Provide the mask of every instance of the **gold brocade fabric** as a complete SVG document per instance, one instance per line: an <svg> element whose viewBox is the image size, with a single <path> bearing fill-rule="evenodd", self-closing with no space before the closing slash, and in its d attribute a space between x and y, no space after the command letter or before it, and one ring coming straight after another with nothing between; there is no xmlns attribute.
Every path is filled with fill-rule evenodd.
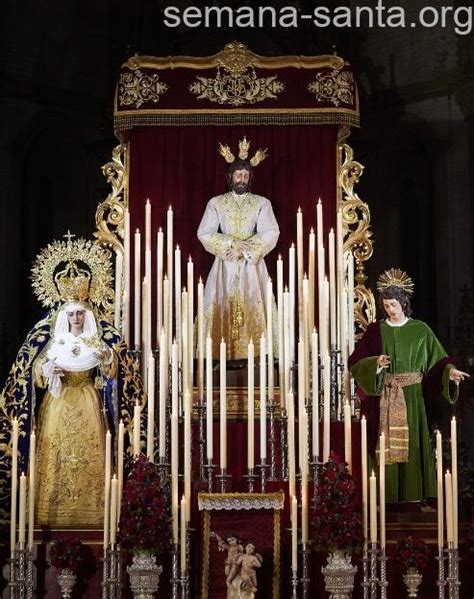
<svg viewBox="0 0 474 599"><path fill-rule="evenodd" d="M407 409L403 391L403 387L416 384L422 381L422 372L405 372L407 373L387 374L385 378L383 390L380 399L380 427L379 432L385 434L385 440L386 452L385 461L387 465L402 462L408 462L409 433L407 415Z"/></svg>
<svg viewBox="0 0 474 599"><path fill-rule="evenodd" d="M103 526L103 499L105 452L104 442L105 434L104 416L101 409L102 403L92 378L93 370L82 372L66 372L62 378L63 389L60 396L56 400L48 391L43 399L38 418L38 451L37 474L36 521L39 525L47 525L53 527L62 527Z"/></svg>

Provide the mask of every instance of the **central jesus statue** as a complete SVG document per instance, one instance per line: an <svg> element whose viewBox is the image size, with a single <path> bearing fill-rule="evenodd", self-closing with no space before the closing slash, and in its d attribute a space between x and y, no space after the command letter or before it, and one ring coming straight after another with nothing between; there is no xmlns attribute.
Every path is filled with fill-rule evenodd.
<svg viewBox="0 0 474 599"><path fill-rule="evenodd" d="M266 295L268 272L263 258L275 247L279 236L279 228L270 202L267 198L251 193L250 188L254 169L266 156L266 151L258 150L252 160L247 160L249 144L245 138L239 142L239 159L235 160L228 146L220 146L220 152L230 165L227 174L228 193L210 198L198 230L198 237L206 250L216 257L207 280L204 295L204 307L205 335L211 335L213 342L213 355L218 357L221 338L226 341L227 360L246 359L248 343L252 338L258 355L259 341L266 328Z"/></svg>

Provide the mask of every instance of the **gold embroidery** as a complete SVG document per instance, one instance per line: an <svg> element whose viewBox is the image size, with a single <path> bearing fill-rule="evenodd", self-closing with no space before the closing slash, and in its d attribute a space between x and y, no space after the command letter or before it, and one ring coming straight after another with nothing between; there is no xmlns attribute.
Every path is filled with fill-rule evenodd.
<svg viewBox="0 0 474 599"><path fill-rule="evenodd" d="M125 106L134 105L136 109L146 102L151 102L156 103L160 100L160 96L164 94L168 91L168 85L160 80L158 74L144 74L139 69L132 73L121 73L118 86L118 99L121 106Z"/></svg>
<svg viewBox="0 0 474 599"><path fill-rule="evenodd" d="M317 102L330 102L337 107L342 103L352 105L354 101L354 78L352 73L347 71L340 71L334 68L330 73L324 72L317 73L315 80L308 85L308 91L316 96Z"/></svg>

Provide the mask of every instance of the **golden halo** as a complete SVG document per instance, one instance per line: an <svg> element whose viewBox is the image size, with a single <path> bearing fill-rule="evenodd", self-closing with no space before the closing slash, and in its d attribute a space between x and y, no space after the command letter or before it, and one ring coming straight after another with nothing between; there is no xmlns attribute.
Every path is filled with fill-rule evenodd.
<svg viewBox="0 0 474 599"><path fill-rule="evenodd" d="M407 295L412 295L414 291L414 283L407 273L400 269L392 268L385 271L379 278L377 285L377 291L382 292L390 287L397 287L403 290Z"/></svg>

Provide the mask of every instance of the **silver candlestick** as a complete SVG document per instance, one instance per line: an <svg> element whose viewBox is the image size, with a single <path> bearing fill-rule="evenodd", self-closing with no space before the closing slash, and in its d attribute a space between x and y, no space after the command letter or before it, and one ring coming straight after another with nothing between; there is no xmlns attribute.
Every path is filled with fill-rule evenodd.
<svg viewBox="0 0 474 599"><path fill-rule="evenodd" d="M445 577L445 552L443 547L439 545L438 550L438 555L436 558L438 561L438 578L437 582L438 590L438 595L439 599L445 599L445 588L447 583Z"/></svg>
<svg viewBox="0 0 474 599"><path fill-rule="evenodd" d="M231 480L231 475L228 475L226 469L221 467L220 474L215 476L218 479L220 487L220 492L222 493L226 493L227 486L227 482Z"/></svg>
<svg viewBox="0 0 474 599"><path fill-rule="evenodd" d="M178 576L178 545L174 542L172 550L172 576L171 580L172 594L172 599L178 599L178 588L180 580Z"/></svg>
<svg viewBox="0 0 474 599"><path fill-rule="evenodd" d="M258 475L256 475L253 468L249 468L247 474L242 476L244 477L242 478L247 479L248 485L248 491L249 493L253 493L256 480L258 479Z"/></svg>
<svg viewBox="0 0 474 599"><path fill-rule="evenodd" d="M212 463L212 459L208 459L208 461L206 465L205 464L205 469L207 472L206 479L207 477L208 487L208 492L211 493L213 492L213 472L216 465Z"/></svg>
<svg viewBox="0 0 474 599"><path fill-rule="evenodd" d="M275 418L276 404L274 399L269 399L268 403L269 423L269 427L270 431L269 435L270 453L270 467L269 480L276 481L276 452L275 447L276 443L275 432Z"/></svg>
<svg viewBox="0 0 474 599"><path fill-rule="evenodd" d="M381 599L386 599L387 595L387 587L388 585L386 573L386 564L387 560L385 547L381 547L378 558L380 563L380 574L379 585L381 590L380 595Z"/></svg>
<svg viewBox="0 0 474 599"><path fill-rule="evenodd" d="M266 460L262 458L261 463L257 465L257 469L261 470L260 471L260 478L261 492L264 493L266 492L267 468L271 470L271 466L269 466L266 462Z"/></svg>

